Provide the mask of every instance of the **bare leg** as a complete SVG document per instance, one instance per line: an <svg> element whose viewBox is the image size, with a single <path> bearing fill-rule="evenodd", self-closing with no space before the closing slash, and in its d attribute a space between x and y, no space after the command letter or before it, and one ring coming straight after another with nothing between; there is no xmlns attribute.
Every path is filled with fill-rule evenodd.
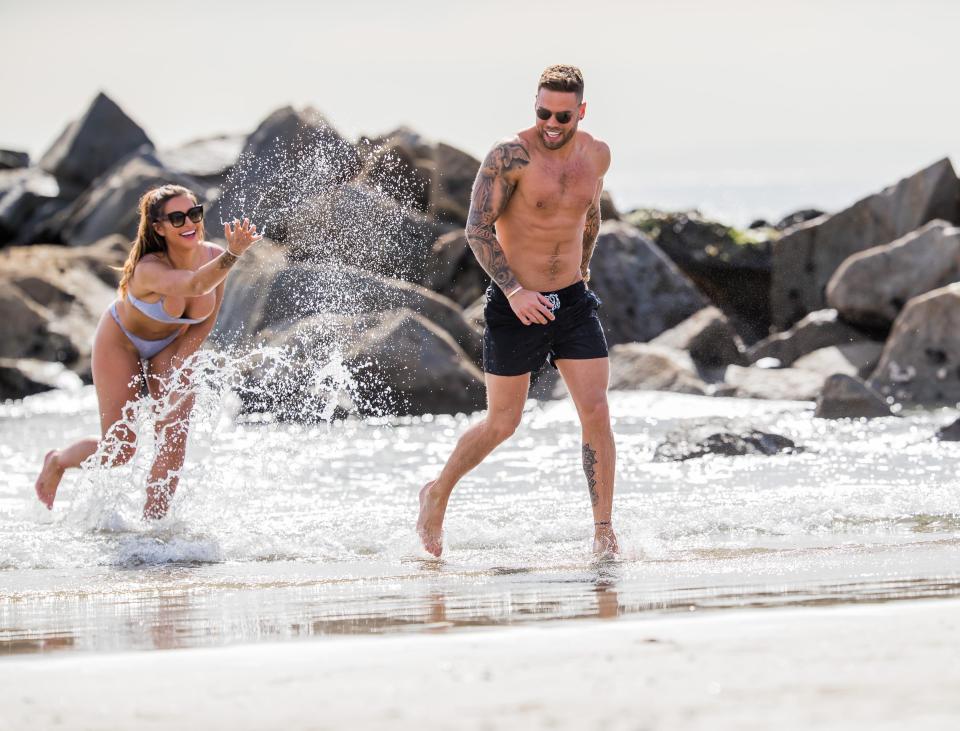
<svg viewBox="0 0 960 731"><path fill-rule="evenodd" d="M94 342L92 360L93 379L97 393L102 435L109 435L116 445L113 454L107 456L110 465L124 464L134 455L134 434L121 421L125 405L137 397L142 382L139 358L108 312L101 317ZM60 482L66 469L79 467L85 460L97 451L101 440L88 437L60 450L52 450L45 455L44 464L35 484L35 491L39 499L48 509L52 508Z"/></svg>
<svg viewBox="0 0 960 731"><path fill-rule="evenodd" d="M195 400L191 387L189 371L181 371L177 376L176 383L172 382L173 374L196 349L192 342L185 345L183 338L179 338L151 360L148 365L148 384L152 397L168 399L167 410L155 424L157 451L149 476L143 513L144 519L160 519L166 515L171 500L178 486L180 471L184 465L191 415Z"/></svg>
<svg viewBox="0 0 960 731"><path fill-rule="evenodd" d="M557 365L576 406L582 427L582 461L593 512L594 524L594 552L601 554L617 554L619 549L612 523L612 512L616 459L616 449L610 421L607 393L609 374L609 362L607 358L581 360L565 359L557 361Z"/></svg>
<svg viewBox="0 0 960 731"><path fill-rule="evenodd" d="M426 550L434 556L439 556L442 551L442 529L445 512L450 495L461 478L480 463L500 444L512 435L521 421L523 407L529 388L530 378L529 374L517 376L498 376L486 374L485 379L487 391L488 409L486 418L468 429L461 437L437 479L429 482L421 489L419 496L420 509L417 525L417 531Z"/></svg>

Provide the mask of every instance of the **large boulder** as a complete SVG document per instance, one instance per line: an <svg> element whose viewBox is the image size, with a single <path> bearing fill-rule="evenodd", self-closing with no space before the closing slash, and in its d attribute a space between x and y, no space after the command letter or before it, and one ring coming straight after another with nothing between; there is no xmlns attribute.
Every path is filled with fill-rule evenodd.
<svg viewBox="0 0 960 731"><path fill-rule="evenodd" d="M914 297L960 279L960 229L945 221L935 220L895 241L854 254L844 261L829 280L826 292L827 302L840 313L844 320L866 328L888 330L905 303Z"/></svg>
<svg viewBox="0 0 960 731"><path fill-rule="evenodd" d="M95 328L102 314L114 298L118 274L112 267L122 264L129 246L123 239L114 237L82 249L38 245L8 248L0 252L0 357L62 362L84 376L89 376L89 360Z"/></svg>
<svg viewBox="0 0 960 731"><path fill-rule="evenodd" d="M177 147L157 151L157 157L163 166L187 175L199 181L206 186L219 187L224 186L247 141L246 135L220 135L191 141Z"/></svg>
<svg viewBox="0 0 960 731"><path fill-rule="evenodd" d="M277 242L286 240L289 223L296 220L296 213L305 202L327 193L339 185L355 178L361 170L361 159L355 146L340 135L318 110L310 108L299 110L288 106L280 109L268 116L248 138L237 162L223 187L219 215L225 219L248 217L260 223L260 229Z"/></svg>
<svg viewBox="0 0 960 731"><path fill-rule="evenodd" d="M960 184L949 160L944 159L880 192L865 198L839 213L818 218L793 228L773 245L773 265L771 291L772 324L779 328L787 328L809 313L823 308L825 304L825 289L830 278L843 261L857 252L893 241L936 218L955 222L960 220Z"/></svg>
<svg viewBox="0 0 960 731"><path fill-rule="evenodd" d="M326 420L347 412L368 415L472 412L484 407L485 393L482 373L445 330L421 315L405 308L374 313L348 315L328 313L319 314L261 332L266 345L273 347L259 353L247 369L239 395L247 411L268 411L282 419L300 421Z"/></svg>
<svg viewBox="0 0 960 731"><path fill-rule="evenodd" d="M452 146L427 140L412 130L403 127L377 138L361 138L361 147L367 146L375 152L365 173L367 179L393 195L403 203L412 203L442 223L464 226L468 215L472 188L480 163L476 158Z"/></svg>
<svg viewBox="0 0 960 731"><path fill-rule="evenodd" d="M455 301L463 307L468 307L484 294L490 279L477 260L469 246L463 229L457 229L442 236L435 241L427 260L424 274L421 283L426 287Z"/></svg>
<svg viewBox="0 0 960 731"><path fill-rule="evenodd" d="M799 358L814 351L827 347L856 343L871 340L866 334L841 320L836 310L826 309L811 313L786 331L772 335L750 347L747 352L749 360L754 363L763 359L772 358L777 360L782 367L790 366Z"/></svg>
<svg viewBox="0 0 960 731"><path fill-rule="evenodd" d="M61 363L27 359L0 358L0 401L16 399L59 388L72 389L82 386L82 381L76 374L66 369Z"/></svg>
<svg viewBox="0 0 960 731"><path fill-rule="evenodd" d="M817 398L814 416L820 418L834 419L843 418L871 418L892 416L893 412L879 392L857 377L839 373L830 376L826 381L820 394Z"/></svg>
<svg viewBox="0 0 960 731"><path fill-rule="evenodd" d="M735 329L749 342L754 342L767 334L770 325L769 300L771 262L771 243L768 237L780 235L775 231L741 231L726 225L706 219L697 211L669 213L648 209L638 209L627 215L626 220L652 237L657 245L731 321Z"/></svg>
<svg viewBox="0 0 960 731"><path fill-rule="evenodd" d="M800 357L792 364L794 368L813 371L825 376L836 374L843 374L853 377L866 378L872 373L878 363L884 346L880 342L866 340L857 342L842 344L819 349Z"/></svg>
<svg viewBox="0 0 960 731"><path fill-rule="evenodd" d="M960 284L952 284L919 296L909 301L895 321L879 363L869 380L870 384L885 396L891 396L899 402L922 405L954 404L960 401L960 339L956 338L960 327Z"/></svg>
<svg viewBox="0 0 960 731"><path fill-rule="evenodd" d="M264 330L281 331L306 318L321 314L356 316L402 309L408 309L428 319L447 332L472 361L480 363L482 346L479 333L464 317L459 307L449 300L412 283L390 279L347 265L302 261L291 261L283 248L265 240L251 249L228 279L224 301L216 328L217 333L228 340L239 341L254 339Z"/></svg>
<svg viewBox="0 0 960 731"><path fill-rule="evenodd" d="M93 184L89 189L58 216L56 224L61 241L72 246L85 246L112 234L119 234L130 240L135 239L139 220L138 201L147 190L155 186L170 183L182 185L192 190L205 202L216 195L192 177L167 168L151 150L141 150L121 161ZM208 216L208 236L217 234L217 222Z"/></svg>
<svg viewBox="0 0 960 731"><path fill-rule="evenodd" d="M58 138L42 157L39 164L42 169L54 175L65 187L79 193L123 158L145 145L152 146L151 141L143 130L134 122L109 98L101 92L96 97L81 117L68 125Z"/></svg>
<svg viewBox="0 0 960 731"><path fill-rule="evenodd" d="M815 372L793 368L769 369L731 365L725 370L723 378L726 385L722 395L751 398L781 400L814 401L821 391L826 377Z"/></svg>
<svg viewBox="0 0 960 731"><path fill-rule="evenodd" d="M726 317L718 308L711 306L701 310L674 327L657 336L650 344L661 345L689 352L690 356L699 368L708 369L721 368L730 364L747 365L747 360L743 352L743 344Z"/></svg>
<svg viewBox="0 0 960 731"><path fill-rule="evenodd" d="M392 277L421 282L430 259L432 245L449 227L398 203L390 196L364 185L348 183L330 189L302 202L292 210L286 225L286 244L293 258L321 262L335 262L355 266Z"/></svg>
<svg viewBox="0 0 960 731"><path fill-rule="evenodd" d="M30 155L26 152L4 149L0 149L0 170L17 169L29 167L30 162Z"/></svg>
<svg viewBox="0 0 960 731"><path fill-rule="evenodd" d="M650 239L633 226L615 220L602 223L591 266L590 286L604 303L601 315L609 345L648 341L705 307L708 303L694 285Z"/></svg>
<svg viewBox="0 0 960 731"><path fill-rule="evenodd" d="M61 197L60 186L53 176L37 168L26 168L0 171L0 245L32 243L38 224L48 219L66 206L68 202Z"/></svg>
<svg viewBox="0 0 960 731"><path fill-rule="evenodd" d="M710 393L710 388L697 374L696 367L689 355L685 352L664 346L647 343L627 343L614 346L610 351L610 381L609 386L611 390L652 390L703 395ZM558 386L557 396L561 396L566 392L561 382Z"/></svg>

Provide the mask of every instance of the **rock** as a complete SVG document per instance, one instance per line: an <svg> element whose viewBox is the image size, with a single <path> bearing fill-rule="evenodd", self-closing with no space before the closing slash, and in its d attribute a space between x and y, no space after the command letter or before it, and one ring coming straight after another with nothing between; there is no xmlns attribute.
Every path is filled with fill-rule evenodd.
<svg viewBox="0 0 960 731"><path fill-rule="evenodd" d="M359 180L364 184L382 191L403 205L409 205L422 212L429 212L432 177L430 169L418 161L411 149L400 140L389 140L375 145L368 140L361 141L360 148L364 163L364 169Z"/></svg>
<svg viewBox="0 0 960 731"><path fill-rule="evenodd" d="M920 405L956 404L960 399L960 339L956 338L960 327L960 284L952 284L916 297L909 301L895 321L878 365L868 382L885 396L891 396L899 402Z"/></svg>
<svg viewBox="0 0 960 731"><path fill-rule="evenodd" d="M825 304L824 292L829 279L844 260L854 253L893 241L934 219L959 220L960 184L949 161L944 159L877 194L867 197L839 213L818 218L790 229L773 247L773 267L771 289L772 322L780 329L787 328L810 312L823 308Z"/></svg>
<svg viewBox="0 0 960 731"><path fill-rule="evenodd" d="M710 392L710 388L697 374L695 366L689 355L682 351L664 346L647 343L627 343L614 346L610 351L610 390L652 390L704 395ZM556 396L561 397L567 393L562 381L557 387Z"/></svg>
<svg viewBox="0 0 960 731"><path fill-rule="evenodd" d="M666 440L656 448L653 458L654 462L682 461L703 457L707 455L730 456L741 456L754 455L769 456L782 453L794 453L800 451L794 441L784 436L753 429L741 431L729 431L729 426L717 424L706 424L691 428L678 430L668 434Z"/></svg>
<svg viewBox="0 0 960 731"><path fill-rule="evenodd" d="M125 114L114 102L101 92L79 119L69 124L39 162L40 167L53 175L69 190L79 193L126 156L145 145L152 147L152 143L144 131Z"/></svg>
<svg viewBox="0 0 960 731"><path fill-rule="evenodd" d="M320 314L356 316L402 309L408 309L430 320L447 332L475 364L480 362L482 349L480 333L465 320L459 307L449 300L412 283L389 279L351 266L303 261L290 261L283 248L265 240L252 249L227 280L225 296L215 332L230 341L253 339L264 330L281 331L302 320Z"/></svg>
<svg viewBox="0 0 960 731"><path fill-rule="evenodd" d="M609 345L631 342L645 342L676 325L708 304L694 286L649 238L632 226L618 221L603 222L591 266L590 286L602 300L609 302L611 306L602 308L601 315Z"/></svg>
<svg viewBox="0 0 960 731"><path fill-rule="evenodd" d="M219 135L212 137L194 140L175 148L158 151L156 155L161 164L166 168L182 173L200 181L204 186L220 188L224 186L246 143L247 137L243 135Z"/></svg>
<svg viewBox="0 0 960 731"><path fill-rule="evenodd" d="M462 306L467 307L483 296L490 280L478 262L467 242L465 233L461 228L442 235L434 244L426 264L426 270L421 283L426 287L453 300Z"/></svg>
<svg viewBox="0 0 960 731"><path fill-rule="evenodd" d="M711 306L701 310L669 330L661 334L650 342L654 345L662 345L689 352L695 364L700 368L712 369L722 367L730 364L747 365L747 360L743 352L743 344L725 316L718 308Z"/></svg>
<svg viewBox="0 0 960 731"><path fill-rule="evenodd" d="M59 363L27 359L18 359L0 358L0 401L16 399L59 388L64 389L78 389L84 384L79 377Z"/></svg>
<svg viewBox="0 0 960 731"><path fill-rule="evenodd" d="M814 401L822 389L825 377L815 372L793 368L769 369L731 365L725 370L723 379L729 388L723 395L752 398L779 400Z"/></svg>
<svg viewBox="0 0 960 731"><path fill-rule="evenodd" d="M290 222L296 222L296 214L306 202L332 191L339 185L355 178L361 170L361 160L356 148L341 136L318 111L312 108L297 110L288 106L275 111L260 124L247 140L239 159L223 189L220 210L224 220L248 216L260 223L260 229L275 241L285 241Z"/></svg>
<svg viewBox="0 0 960 731"><path fill-rule="evenodd" d="M793 326L790 330L773 335L757 343L746 351L750 361L755 363L764 358L776 358L784 368L791 365L799 358L821 348L866 341L870 339L866 334L839 319L837 310L827 309L811 313Z"/></svg>
<svg viewBox="0 0 960 731"><path fill-rule="evenodd" d="M839 311L844 320L863 327L887 331L906 302L912 298L960 279L960 229L945 221L936 220L892 242L854 254L841 264L828 282L826 296L828 304Z"/></svg>
<svg viewBox="0 0 960 731"><path fill-rule="evenodd" d="M26 168L29 166L30 162L29 154L25 152L16 151L4 149L0 149L0 170Z"/></svg>
<svg viewBox="0 0 960 731"><path fill-rule="evenodd" d="M0 171L0 245L10 244L33 243L27 239L29 233L43 217L48 217L67 204L60 197L60 187L54 177L36 168ZM53 208L51 213L51 201Z"/></svg>
<svg viewBox="0 0 960 731"><path fill-rule="evenodd" d="M0 252L0 357L19 359L24 358L65 363L83 375L87 375L94 332L101 315L114 298L118 274L110 266L123 264L128 244L121 239L109 238L93 246L80 249L40 245L8 248Z"/></svg>
<svg viewBox="0 0 960 731"><path fill-rule="evenodd" d="M381 137L372 139L361 138L361 148L368 146L375 150L382 149L391 151L396 161L395 167L402 179L392 184L380 186L387 190L396 189L395 197L402 202L416 201L416 205L440 222L462 227L466 224L472 188L480 162L468 154L449 145L431 142L409 129L402 127ZM368 174L375 182L383 177L381 173L369 170ZM419 196L425 186L425 200Z"/></svg>
<svg viewBox="0 0 960 731"><path fill-rule="evenodd" d="M934 438L940 441L949 441L951 442L960 441L960 418L941 428L935 434Z"/></svg>
<svg viewBox="0 0 960 731"><path fill-rule="evenodd" d="M617 221L621 220L621 215L614 203L611 195L608 190L603 190L601 194L600 205L601 221Z"/></svg>
<svg viewBox="0 0 960 731"><path fill-rule="evenodd" d="M85 246L112 234L120 234L130 241L135 238L139 221L138 201L147 190L155 186L167 183L182 185L194 191L202 201L208 201L215 195L197 180L166 168L152 151L141 150L125 159L99 179L81 196L57 217L56 226L60 228L59 239L72 246ZM207 236L217 235L217 222L208 216Z"/></svg>
<svg viewBox="0 0 960 731"><path fill-rule="evenodd" d="M694 283L701 292L727 315L736 330L749 342L754 342L769 332L769 296L771 261L770 231L742 231L705 219L697 212L665 213L657 211L637 210L628 215L627 220L653 236L657 245Z"/></svg>
<svg viewBox="0 0 960 731"><path fill-rule="evenodd" d="M793 364L794 368L813 371L822 375L844 374L851 377L866 378L872 373L879 361L883 348L883 344L875 341L862 341L821 348L799 358Z"/></svg>
<svg viewBox="0 0 960 731"><path fill-rule="evenodd" d="M430 320L407 309L403 308L381 314L376 326L366 330L358 341L352 343L346 354L346 363L356 377L361 401L376 406L375 411L394 414L408 414L473 412L485 408L486 396L483 374L446 331Z"/></svg>
<svg viewBox="0 0 960 731"><path fill-rule="evenodd" d="M466 224L470 203L470 198L473 184L480 166L480 161L468 154L456 148L441 142L436 145L433 156L436 172L431 181L429 212L440 222L462 226Z"/></svg>
<svg viewBox="0 0 960 731"><path fill-rule="evenodd" d="M322 262L339 262L389 276L419 282L423 280L433 243L450 228L431 219L422 214L402 206L392 198L362 185L350 183L335 187L293 208L286 225L286 243L293 258Z"/></svg>
<svg viewBox="0 0 960 731"><path fill-rule="evenodd" d="M818 209L802 209L785 216L773 226L778 230L783 231L806 222L814 220L826 214Z"/></svg>
<svg viewBox="0 0 960 731"><path fill-rule="evenodd" d="M341 413L358 413L364 415L445 413L471 412L483 408L486 399L482 373L444 330L428 319L405 308L397 310L355 315L321 314L306 318L279 330L268 330L263 333L268 345L283 348L287 354L280 368L271 363L250 370L240 394L247 411L269 411L279 418L300 421L327 419Z"/></svg>
<svg viewBox="0 0 960 731"><path fill-rule="evenodd" d="M472 303L465 307L464 312L464 318L481 333L485 328L485 314L486 296L485 292Z"/></svg>
<svg viewBox="0 0 960 731"><path fill-rule="evenodd" d="M814 416L820 418L834 419L843 418L870 418L892 416L893 412L882 396L860 378L842 373L838 373L828 377L817 400Z"/></svg>

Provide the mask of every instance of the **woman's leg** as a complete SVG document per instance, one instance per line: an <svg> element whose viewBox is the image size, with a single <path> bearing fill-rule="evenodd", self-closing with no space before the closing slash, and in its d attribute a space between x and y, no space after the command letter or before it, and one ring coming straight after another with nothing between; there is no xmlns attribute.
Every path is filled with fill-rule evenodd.
<svg viewBox="0 0 960 731"><path fill-rule="evenodd" d="M179 475L184 463L191 415L195 400L192 390L193 385L189 370L177 371L195 350L196 346L184 347L183 338L179 338L148 362L147 380L151 395L158 399L165 399L164 410L155 424L157 451L148 480L146 501L143 512L145 518L159 519L165 516L179 482ZM178 377L173 380L174 372Z"/></svg>
<svg viewBox="0 0 960 731"><path fill-rule="evenodd" d="M122 418L125 406L136 399L143 384L139 357L135 350L109 314L104 312L97 329L92 352L92 373L98 400L102 439L83 439L61 450L53 450L47 453L42 470L35 484L36 494L42 503L51 509L65 469L78 467L95 452L103 439L110 439L110 449L103 461L110 466L124 464L133 456L135 435Z"/></svg>

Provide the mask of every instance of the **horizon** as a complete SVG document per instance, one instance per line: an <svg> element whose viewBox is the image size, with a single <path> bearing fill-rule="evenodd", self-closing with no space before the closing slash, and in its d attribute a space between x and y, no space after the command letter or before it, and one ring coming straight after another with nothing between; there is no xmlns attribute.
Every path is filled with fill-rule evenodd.
<svg viewBox="0 0 960 731"><path fill-rule="evenodd" d="M3 74L7 99L31 100L6 110L0 147L28 151L34 162L102 89L163 149L217 134L249 133L276 108L315 106L345 137L376 136L402 125L480 157L497 140L531 124L536 79L548 63L571 62L584 69L588 110L582 128L608 141L614 154L606 185L618 207L696 208L739 224L807 207L837 210L942 158L960 155L960 100L948 95L951 46L960 12L945 0L828 3L816 0L801 8L734 0L720 10L704 0L601 3L574 24L551 23L548 34L529 32L546 18L565 15L556 5L537 0L518 8L497 0L483 7L453 7L431 0L404 9L378 0L360 0L345 8L298 7L292 0L277 0L269 14L253 3L195 5L178 0L164 4L164 15L109 0L91 9L53 1L0 9L11 40L0 49L3 69L30 61L32 74ZM191 70L117 60L142 54L144 28L154 29L160 42L199 35L209 46ZM238 42L225 30L223 53L215 31L227 18L232 26L257 29L257 37ZM77 27L100 27L110 43L93 44ZM490 79L498 97L491 101L476 79ZM42 60L36 58L37 38L46 39ZM476 54L463 42L463 33L476 40ZM200 95L201 111L184 107Z"/></svg>

